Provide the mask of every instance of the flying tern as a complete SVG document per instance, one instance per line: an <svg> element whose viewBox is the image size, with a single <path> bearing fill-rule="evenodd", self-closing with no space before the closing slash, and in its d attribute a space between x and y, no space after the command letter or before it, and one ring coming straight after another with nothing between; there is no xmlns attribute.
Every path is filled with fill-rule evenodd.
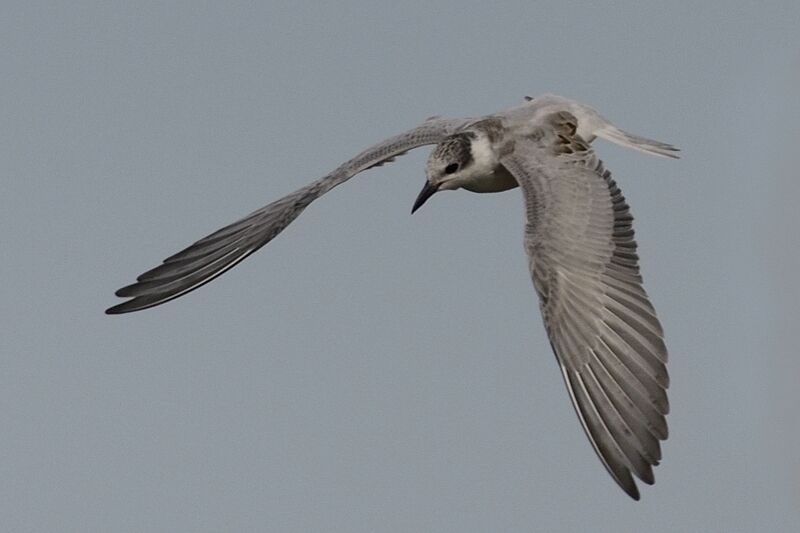
<svg viewBox="0 0 800 533"><path fill-rule="evenodd" d="M412 214L438 191L461 189L481 193L521 188L525 209L524 247L546 331L576 412L588 438L608 472L629 497L640 499L634 475L647 484L654 483L653 468L661 459L660 441L667 438L668 389L667 355L662 328L642 284L630 210L619 188L590 145L597 136L625 147L660 156L678 158L674 146L623 132L589 106L555 95L543 95L509 109L481 117L452 119L433 117L414 128L372 146L323 177L213 233L164 260L162 264L138 276L137 281L116 291L117 296L130 299L105 311L111 315L151 308L186 294L227 271L273 239L316 199L364 170L383 165L409 150L425 145L436 145L427 162L425 183L412 208Z"/></svg>

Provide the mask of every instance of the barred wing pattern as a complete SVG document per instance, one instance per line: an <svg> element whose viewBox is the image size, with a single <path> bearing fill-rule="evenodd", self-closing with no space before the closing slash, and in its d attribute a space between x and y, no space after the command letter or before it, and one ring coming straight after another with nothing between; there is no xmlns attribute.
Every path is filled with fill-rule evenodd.
<svg viewBox="0 0 800 533"><path fill-rule="evenodd" d="M661 460L660 440L667 439L667 355L662 329L642 285L630 212L621 191L588 146L576 133L576 118L565 111L544 117L543 126L523 139L517 139L512 151L500 161L518 181L524 194L526 213L525 246L546 329L573 403L589 439L607 470L626 493L638 500L640 495L630 472L649 485L654 482L652 467Z"/></svg>
<svg viewBox="0 0 800 533"><path fill-rule="evenodd" d="M437 143L454 130L465 123L466 119L451 119L431 118L416 128L390 138L367 149L329 174L294 192L207 236L181 251L165 259L162 264L138 276L137 282L116 291L117 297L132 298L107 310L107 314L119 314L140 310L159 305L183 295L211 281L233 267L269 242L289 225L309 204L336 186L346 181L363 170L381 165L410 150L420 146Z"/></svg>

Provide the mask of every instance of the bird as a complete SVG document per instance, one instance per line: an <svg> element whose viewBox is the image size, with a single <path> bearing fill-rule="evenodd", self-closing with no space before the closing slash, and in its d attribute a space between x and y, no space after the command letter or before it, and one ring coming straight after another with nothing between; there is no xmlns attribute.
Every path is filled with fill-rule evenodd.
<svg viewBox="0 0 800 533"><path fill-rule="evenodd" d="M362 171L380 166L413 149L435 144L426 164L424 185L413 205L412 214L439 191L463 189L481 194L520 188L524 201L524 247L544 326L574 408L585 433L607 472L627 495L637 501L641 498L634 476L646 484L654 484L653 468L661 461L661 442L667 439L668 390L667 353L663 330L643 285L630 210L622 192L591 146L598 137L648 154L677 159L679 148L622 131L590 106L558 95L525 96L523 103L496 113L470 118L430 117L414 128L369 147L328 174L193 243L137 277L137 281L116 291L117 296L128 299L106 310L107 314L121 314L154 307L189 293L231 269L273 239L318 198Z"/></svg>

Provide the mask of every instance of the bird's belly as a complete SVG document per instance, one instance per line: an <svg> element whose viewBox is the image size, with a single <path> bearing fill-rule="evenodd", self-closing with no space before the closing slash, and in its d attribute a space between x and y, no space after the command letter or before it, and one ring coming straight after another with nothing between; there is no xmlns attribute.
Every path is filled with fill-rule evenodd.
<svg viewBox="0 0 800 533"><path fill-rule="evenodd" d="M462 187L467 190L472 192L481 193L499 192L511 189L517 187L518 183L508 171L503 166L499 166L491 175L478 177L463 185Z"/></svg>

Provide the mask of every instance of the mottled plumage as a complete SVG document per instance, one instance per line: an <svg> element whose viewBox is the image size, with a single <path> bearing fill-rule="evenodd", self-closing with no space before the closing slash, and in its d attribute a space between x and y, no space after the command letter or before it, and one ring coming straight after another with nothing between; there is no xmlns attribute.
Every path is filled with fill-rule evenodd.
<svg viewBox="0 0 800 533"><path fill-rule="evenodd" d="M416 128L375 145L313 183L200 240L137 278L137 282L119 290L116 295L130 299L106 311L111 314L140 310L172 300L216 278L275 237L314 200L361 171L383 164L417 146L437 144L426 164L426 183L412 209L418 209L437 191L463 188L475 192L496 192L520 186L524 197L526 221L524 245L546 330L580 421L603 464L622 489L636 500L640 496L632 475L651 485L654 481L652 469L661 459L660 441L667 438L667 353L660 324L641 282L630 210L620 190L589 145L597 136L654 155L675 157L675 147L622 132L590 107L556 96L548 95L527 100L521 106L476 119L445 119L433 117Z"/></svg>

